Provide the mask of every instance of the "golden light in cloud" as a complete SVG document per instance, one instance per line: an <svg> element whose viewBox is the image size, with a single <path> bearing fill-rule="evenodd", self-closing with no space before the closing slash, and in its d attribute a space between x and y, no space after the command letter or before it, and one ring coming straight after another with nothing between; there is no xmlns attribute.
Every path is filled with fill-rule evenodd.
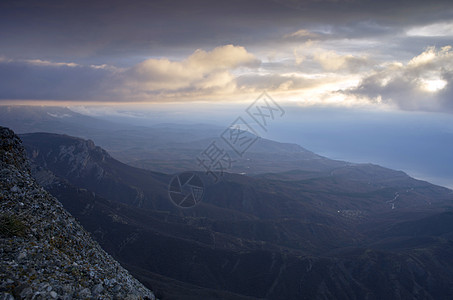
<svg viewBox="0 0 453 300"><path fill-rule="evenodd" d="M442 47L438 50L433 46L427 48L424 52L417 56L413 58L409 61L408 66L413 67L421 66L430 63L435 60L447 59L449 60L453 58L453 52L451 52L452 47L450 45Z"/></svg>
<svg viewBox="0 0 453 300"><path fill-rule="evenodd" d="M191 90L208 89L212 92L212 89L220 89L226 92L231 91L234 85L234 77L231 72L235 69L242 67L251 68L259 66L260 62L254 55L248 52L244 47L231 45L226 45L215 48L211 51L206 51L199 49L185 59L180 61L172 61L166 58L158 59L148 59L136 65L123 75L125 75L124 81L126 86L131 92L148 93L162 90L168 93L173 93L183 89Z"/></svg>
<svg viewBox="0 0 453 300"><path fill-rule="evenodd" d="M423 90L430 92L436 92L443 89L447 84L447 81L440 79L432 79L430 80L422 80L422 82L421 86Z"/></svg>
<svg viewBox="0 0 453 300"><path fill-rule="evenodd" d="M417 55L406 61L380 61L370 54L359 52L350 53L328 49L318 42L305 41L297 47L291 46L285 49L279 48L273 51L257 54L237 45L226 45L207 50L199 49L180 59L156 58L144 60L128 68L119 68L108 65L84 65L35 59L21 60L17 63L45 68L51 71L65 69L72 69L76 71L97 70L102 69L105 81L99 81L103 84L105 95L103 104L112 102L141 103L221 102L230 103L242 102L247 97L258 94L265 90L279 97L282 101L299 102L305 105L354 105L362 105L364 100L376 104L375 97L382 97L383 102L394 102L401 98L416 102L417 95L423 95L425 104L430 94L437 97L436 92L445 89L449 84L448 79L453 67L451 46L429 47ZM66 102L72 103L81 102L76 99L71 99ZM272 62L264 59L272 54ZM399 91L399 95L394 94L395 90ZM99 99L88 99L94 101Z"/></svg>

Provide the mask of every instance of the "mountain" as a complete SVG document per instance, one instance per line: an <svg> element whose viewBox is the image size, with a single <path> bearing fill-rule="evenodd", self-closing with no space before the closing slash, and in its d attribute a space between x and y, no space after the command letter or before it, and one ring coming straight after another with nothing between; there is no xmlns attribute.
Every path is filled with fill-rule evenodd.
<svg viewBox="0 0 453 300"><path fill-rule="evenodd" d="M195 158L202 156L202 153L213 143L219 148L225 151L230 157L232 161L231 165L228 169L229 172L241 174L253 175L271 172L284 172L299 169L307 171L321 172L327 172L334 168L348 165L347 163L328 159L318 155L298 145L289 143L281 143L263 138L260 138L241 156L235 153L233 149L220 137L210 137L208 138L186 142L173 142L162 145L156 149L149 149L141 155L128 155L128 150L123 151L123 155L122 159L128 164L136 167L168 173L172 173L181 172L187 170L199 170L203 168Z"/></svg>
<svg viewBox="0 0 453 300"><path fill-rule="evenodd" d="M227 129L223 126L217 126L210 124L158 124L143 126L134 126L118 122L119 118L111 117L107 120L100 117L87 116L64 107L0 105L0 125L8 127L19 133L46 132L64 134L93 140L96 144L109 152L112 157L131 166L169 174L190 170L203 170L195 158L213 141L222 142L220 135ZM296 140L304 146L310 145L311 150L315 149L339 157L349 157L355 161L370 161L379 162L389 167L405 170L418 178L432 179L432 181L449 186L449 182L445 180L451 172L447 162L452 159L445 141L451 140L448 134L434 126L437 122L422 126L417 118L403 119L409 125L401 127L401 119L395 115L393 124L376 123L373 116L372 120L361 128L357 128L352 121L343 129L335 128L335 122L331 123L330 130L320 123L314 122L316 128L307 124L304 128L297 127L304 123L293 123L296 127L290 129L283 122L277 131L282 140ZM295 170L319 170L322 164L327 163L326 169L331 168L332 160L306 160L313 153L295 144L277 143L263 138L259 139L242 157L237 156L231 148L226 147L232 154L233 162L229 172L253 175L271 172L275 173L288 172ZM364 139L369 141L368 145L376 145L372 148L362 145ZM371 132L376 133L377 140L368 138ZM151 124L153 118L142 119ZM438 153L438 155L427 155L427 153ZM336 161L337 166L343 163ZM339 124L344 124L338 119Z"/></svg>
<svg viewBox="0 0 453 300"><path fill-rule="evenodd" d="M83 299L92 297L98 299L155 299L154 294L135 279L117 262L101 248L71 215L66 211L58 200L53 197L34 181L30 173L30 168L19 138L10 130L0 126L0 156L1 160L0 189L1 200L0 211L0 299Z"/></svg>
<svg viewBox="0 0 453 300"><path fill-rule="evenodd" d="M313 170L329 170L333 167L343 166L345 163L324 158L298 145L286 143L280 143L262 138L258 139L241 158L219 137L225 128L202 124L185 125L169 124L157 124L151 127L138 126L116 123L80 114L63 107L29 106L0 106L0 119L3 126L7 126L19 133L29 133L44 132L70 135L92 140L98 145L106 149L114 158L132 166L165 173L175 173L187 170L201 170L199 164L195 158L212 142L227 150L231 157L233 162L229 171L234 173L257 174L268 172L284 172L296 169Z"/></svg>
<svg viewBox="0 0 453 300"><path fill-rule="evenodd" d="M135 126L122 123L113 122L81 114L64 107L38 106L12 105L0 105L0 115L1 125L11 128L17 133L26 133L43 132L65 134L93 140L99 145L106 149L118 159L125 161L144 157L148 150L158 148L169 143L178 142L187 142L217 135L222 128L213 126L208 126L201 124L187 125L183 127L172 124L157 124L153 127Z"/></svg>
<svg viewBox="0 0 453 300"><path fill-rule="evenodd" d="M221 181L215 183L203 172L197 173L205 183L204 201L192 209L177 209L165 196L172 176L131 167L117 161L90 141L68 136L41 133L21 135L33 166L33 173L93 235L101 246L162 299L415 299L449 299L453 294L453 261L450 254L453 249L452 234L447 227L451 220L453 194L450 190L411 178L404 173L369 164L355 164L333 161L302 151L307 158L299 164L320 167L276 173L264 173L253 176L226 173ZM281 145L280 152L287 146L292 154L301 149L294 146Z"/></svg>
<svg viewBox="0 0 453 300"><path fill-rule="evenodd" d="M25 146L33 161L51 171L56 176L70 179L72 184L88 189L94 192L103 194L107 198L121 202L127 201L139 207L152 208L158 206L162 206L166 208L172 208L167 199L166 188L170 177L164 174L138 169L124 164L114 159L104 150L97 146L90 140L85 140L64 135L41 133L20 135L25 142Z"/></svg>

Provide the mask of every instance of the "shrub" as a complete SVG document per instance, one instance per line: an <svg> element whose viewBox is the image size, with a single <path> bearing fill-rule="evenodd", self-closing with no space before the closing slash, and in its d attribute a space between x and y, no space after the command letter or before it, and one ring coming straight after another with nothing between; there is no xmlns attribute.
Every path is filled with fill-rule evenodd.
<svg viewBox="0 0 453 300"><path fill-rule="evenodd" d="M7 214L4 214L0 215L0 235L3 236L8 237L19 236L21 237L25 236L26 231L26 227L24 223L19 219L16 216Z"/></svg>

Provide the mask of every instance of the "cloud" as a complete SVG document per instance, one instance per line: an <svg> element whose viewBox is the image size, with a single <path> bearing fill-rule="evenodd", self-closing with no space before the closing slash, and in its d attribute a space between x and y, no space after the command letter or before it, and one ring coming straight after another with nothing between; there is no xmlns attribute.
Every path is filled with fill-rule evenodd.
<svg viewBox="0 0 453 300"><path fill-rule="evenodd" d="M68 67L75 67L79 66L79 65L75 63L57 62L52 62L47 60L33 59L28 59L30 60L25 60L23 61L32 65L40 66L53 67L63 67L61 66Z"/></svg>
<svg viewBox="0 0 453 300"><path fill-rule="evenodd" d="M357 72L362 68L370 65L369 59L365 56L356 56L349 54L345 55L341 55L332 50L328 51L320 51L314 54L314 60L320 64L325 71L331 71L348 70L352 72Z"/></svg>
<svg viewBox="0 0 453 300"><path fill-rule="evenodd" d="M87 58L96 58L98 63L105 63L105 58L114 58L120 55L132 57L142 57L149 54L149 49L153 49L154 55L181 55L188 49L214 47L221 44L230 43L245 45L249 48L271 41L277 41L287 34L303 38L308 34L305 30L318 34L323 31L313 30L325 25L333 30L330 38L375 35L381 32L395 32L398 28L412 26L423 26L430 23L451 20L451 0L434 0L430 1L408 0L397 1L383 0L379 1L359 0L312 0L246 0L217 1L207 0L169 0L163 1L131 0L127 2L116 0L68 1L41 1L25 0L21 1L3 0L0 4L0 27L9 29L0 32L0 48L3 54L13 58L28 57L37 57L49 60L70 60L78 63Z"/></svg>
<svg viewBox="0 0 453 300"><path fill-rule="evenodd" d="M110 79L113 72L104 66L84 66L73 63L57 62L36 59L26 60L19 60L5 59L0 61L0 99L27 99L50 100L88 100L97 99L104 93L107 98L109 94L105 87L105 83Z"/></svg>
<svg viewBox="0 0 453 300"><path fill-rule="evenodd" d="M318 33L312 32L306 29L301 29L292 33L284 35L284 38L289 39L293 38L294 39L316 39L320 37L320 34Z"/></svg>
<svg viewBox="0 0 453 300"><path fill-rule="evenodd" d="M217 47L209 51L198 49L184 59L172 60L167 58L155 59L147 59L128 68L118 68L108 65L85 65L69 62L56 62L39 59L12 60L5 58L0 62L0 84L0 99L72 100L77 101L154 102L166 101L217 100L240 99L244 94L261 92L264 90L287 94L292 98L303 95L312 102L320 98L314 96L348 87L357 81L355 74L336 72L322 72L319 67L319 63L314 62L315 53L325 53L318 49L308 55L309 61L303 63L302 67L289 59L264 64L242 46L227 45ZM355 58L330 52L324 56L319 56L325 68L338 71L352 67ZM307 69L308 62L314 66Z"/></svg>
<svg viewBox="0 0 453 300"><path fill-rule="evenodd" d="M406 63L397 62L387 63L382 65L370 74L363 78L358 87L348 91L349 94L366 97L372 100L395 105L402 109L408 110L449 111L453 112L453 52L451 46L446 46L439 49L435 47L430 47L420 54L410 60Z"/></svg>
<svg viewBox="0 0 453 300"><path fill-rule="evenodd" d="M294 60L296 65L303 65L301 66L306 72L308 67L318 69L317 72L321 71L334 72L345 72L356 73L376 64L369 56L369 54L357 53L352 53L344 54L337 51L324 48L320 41L307 40L293 49ZM323 70L318 70L320 65Z"/></svg>
<svg viewBox="0 0 453 300"><path fill-rule="evenodd" d="M259 92L264 90L281 92L288 91L314 90L318 89L323 90L327 85L334 84L341 80L338 76L321 76L318 74L314 76L310 76L301 74L245 74L237 77L237 83L238 89L242 91Z"/></svg>
<svg viewBox="0 0 453 300"><path fill-rule="evenodd" d="M59 100L130 101L153 101L159 97L176 99L179 95L188 96L204 96L214 94L230 94L235 92L237 87L236 76L231 72L243 69L257 68L261 62L256 57L241 46L226 45L215 48L211 51L206 51L199 49L185 59L179 61L166 59L147 59L129 68L118 68L108 65L82 65L74 63L59 62L37 59L14 60L3 58L0 62L0 99L36 99Z"/></svg>
<svg viewBox="0 0 453 300"><path fill-rule="evenodd" d="M242 68L255 68L259 66L261 62L252 54L248 52L244 47L231 45L224 45L216 48L209 52L199 49L187 58L180 61L172 61L168 59L148 59L134 66L122 75L125 88L131 93L145 94L162 92L171 93L179 92L183 93L198 92L233 91L236 87L235 78L231 72L234 70Z"/></svg>
<svg viewBox="0 0 453 300"><path fill-rule="evenodd" d="M413 27L407 30L406 33L409 36L413 36L436 37L444 37L442 36L452 37L453 35L453 23L451 22L442 22L438 23L435 23L423 26L419 26Z"/></svg>
<svg viewBox="0 0 453 300"><path fill-rule="evenodd" d="M321 42L310 41L302 43L286 56L275 57L273 62L261 62L254 53L241 46L230 45L220 46L208 51L199 49L180 59L158 58L146 59L129 67L119 68L106 64L83 64L72 62L57 62L46 59L12 59L4 56L0 56L0 99L77 100L83 101L148 102L204 100L208 101L241 99L245 95L266 90L290 101L299 101L308 104L362 105L366 103L386 103L406 110L453 111L452 97L453 63L453 52L450 46L437 48L431 47L405 61L397 60L377 63L376 57L362 54L360 46L356 52L335 51L324 47Z"/></svg>

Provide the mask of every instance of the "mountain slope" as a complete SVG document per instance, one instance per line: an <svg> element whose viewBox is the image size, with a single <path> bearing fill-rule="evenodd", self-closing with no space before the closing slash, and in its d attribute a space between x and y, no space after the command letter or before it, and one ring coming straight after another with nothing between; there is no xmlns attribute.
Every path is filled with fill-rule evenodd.
<svg viewBox="0 0 453 300"><path fill-rule="evenodd" d="M109 299L154 299L154 295L135 279L101 248L79 224L62 206L59 202L39 186L31 176L25 154L19 139L11 130L1 127L0 132L1 141L0 148L1 165L0 184L0 242L1 246L0 259L0 294L3 299L11 299L12 294L18 299L58 299L84 298Z"/></svg>
<svg viewBox="0 0 453 300"><path fill-rule="evenodd" d="M170 176L131 167L114 159L104 150L94 145L93 141L88 141L64 135L41 133L21 135L28 153L30 153L34 162L52 171L56 176L68 179L73 184L93 191L113 200L123 202L127 200L129 204L133 204L139 207L151 207L162 206L166 208L171 208L167 200L166 188Z"/></svg>

